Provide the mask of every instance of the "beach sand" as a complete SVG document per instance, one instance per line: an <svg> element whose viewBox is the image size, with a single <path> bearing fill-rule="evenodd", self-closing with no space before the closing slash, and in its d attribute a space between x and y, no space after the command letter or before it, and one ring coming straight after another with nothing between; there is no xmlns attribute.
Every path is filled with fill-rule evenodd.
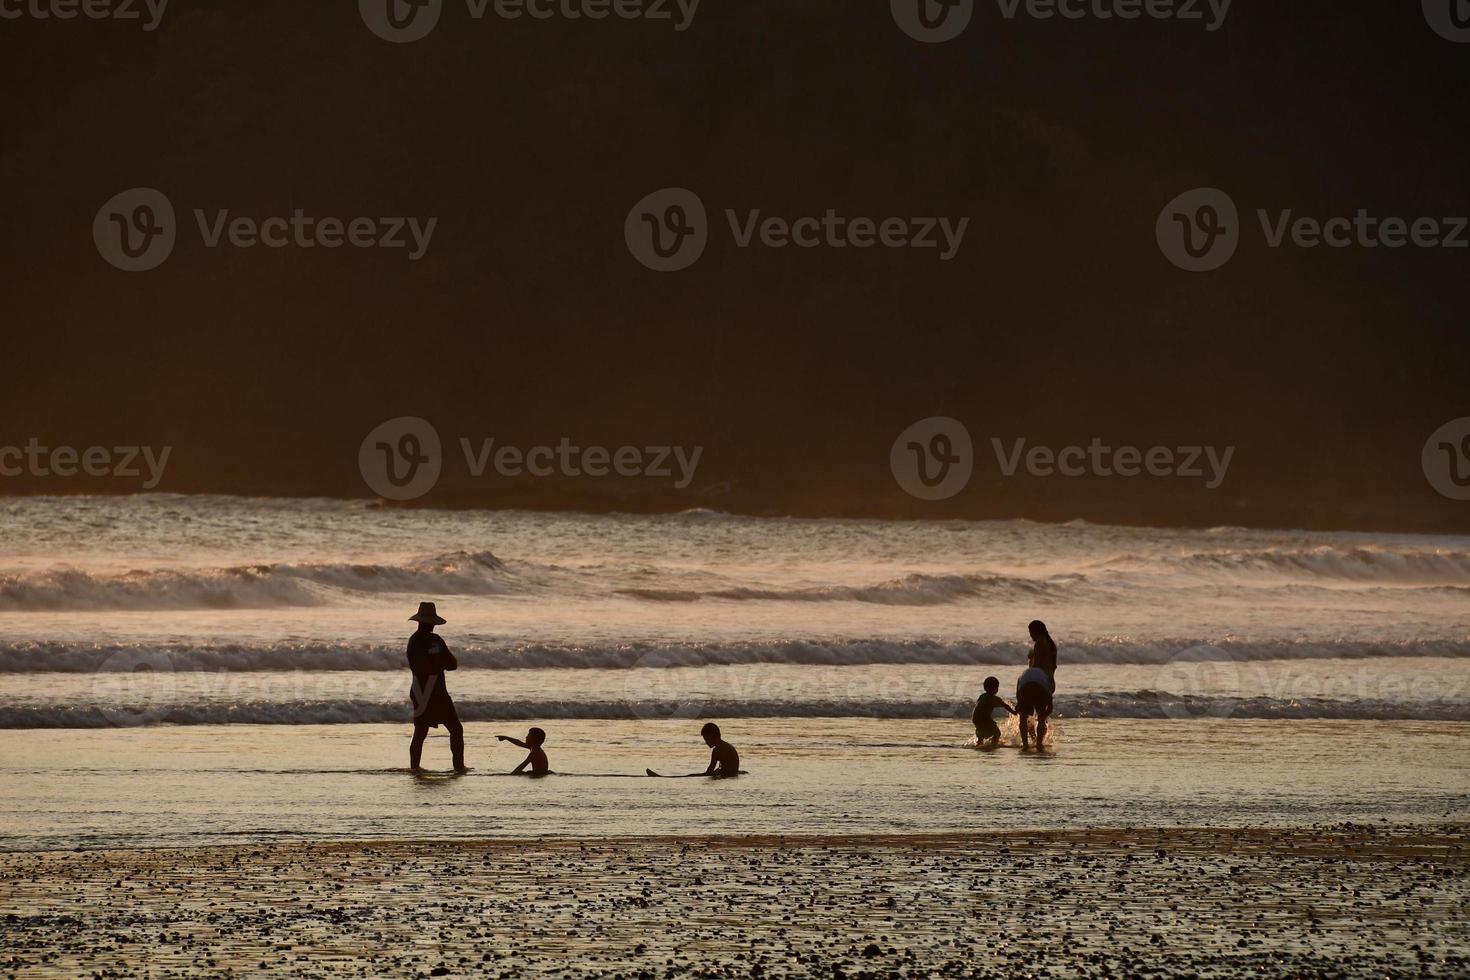
<svg viewBox="0 0 1470 980"><path fill-rule="evenodd" d="M894 836L626 838L591 841L421 841L254 844L219 848L0 853L0 974L11 976L483 976L557 973L614 976L950 976L1331 974L1464 976L1470 967L1470 824L1347 826L1286 829L1130 829Z"/></svg>

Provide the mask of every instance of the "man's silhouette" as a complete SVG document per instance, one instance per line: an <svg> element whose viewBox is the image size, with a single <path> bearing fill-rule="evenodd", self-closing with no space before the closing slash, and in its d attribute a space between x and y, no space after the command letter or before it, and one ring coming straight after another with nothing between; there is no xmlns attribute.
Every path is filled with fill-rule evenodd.
<svg viewBox="0 0 1470 980"><path fill-rule="evenodd" d="M411 769L419 772L423 744L430 728L443 725L449 734L454 767L457 772L465 772L463 729L445 682L444 672L457 669L457 661L444 642L434 631L434 627L447 622L438 616L433 602L421 602L417 614L408 618L419 624L417 631L409 638L407 649L407 659L413 675L410 696L414 709L414 731L410 747Z"/></svg>

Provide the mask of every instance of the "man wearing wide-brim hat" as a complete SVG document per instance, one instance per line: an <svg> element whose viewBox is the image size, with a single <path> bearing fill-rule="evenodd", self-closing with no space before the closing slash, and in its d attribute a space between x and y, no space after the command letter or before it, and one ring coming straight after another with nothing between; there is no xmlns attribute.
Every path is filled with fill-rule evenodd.
<svg viewBox="0 0 1470 980"><path fill-rule="evenodd" d="M408 640L407 657L413 676L410 698L414 708L414 730L410 748L411 769L419 772L423 745L430 728L443 725L449 734L455 771L465 772L463 728L447 689L444 673L457 669L457 661L441 637L434 632L434 627L447 622L437 614L434 602L420 602L418 613L408 618L418 623L418 629Z"/></svg>

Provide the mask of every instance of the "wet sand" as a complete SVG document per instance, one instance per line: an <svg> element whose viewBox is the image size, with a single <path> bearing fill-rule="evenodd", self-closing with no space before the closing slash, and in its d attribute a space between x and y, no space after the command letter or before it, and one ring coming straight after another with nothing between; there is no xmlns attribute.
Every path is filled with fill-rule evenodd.
<svg viewBox="0 0 1470 980"><path fill-rule="evenodd" d="M516 976L551 973L615 976L794 976L1243 975L1462 976L1470 971L1470 824L1347 826L1288 829L1095 830L912 836L629 838L599 841L303 843L198 848L0 853L0 976Z"/></svg>

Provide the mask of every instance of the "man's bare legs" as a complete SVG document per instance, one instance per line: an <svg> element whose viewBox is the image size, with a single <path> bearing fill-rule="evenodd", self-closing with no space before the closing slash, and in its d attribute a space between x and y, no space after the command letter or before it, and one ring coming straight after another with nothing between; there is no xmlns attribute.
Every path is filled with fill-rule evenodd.
<svg viewBox="0 0 1470 980"><path fill-rule="evenodd" d="M417 771L421 769L421 759L423 745L428 733L429 725L416 722L410 746L410 761L412 770Z"/></svg>
<svg viewBox="0 0 1470 980"><path fill-rule="evenodd" d="M458 720L443 722L449 736L454 767L457 772L467 770L464 759L465 749L463 726ZM410 746L410 758L411 768L415 771L421 770L422 751L430 726L425 723L416 723Z"/></svg>
<svg viewBox="0 0 1470 980"><path fill-rule="evenodd" d="M445 723L445 727L449 734L454 770L461 772L468 770L464 760L465 748L463 725L456 719Z"/></svg>

